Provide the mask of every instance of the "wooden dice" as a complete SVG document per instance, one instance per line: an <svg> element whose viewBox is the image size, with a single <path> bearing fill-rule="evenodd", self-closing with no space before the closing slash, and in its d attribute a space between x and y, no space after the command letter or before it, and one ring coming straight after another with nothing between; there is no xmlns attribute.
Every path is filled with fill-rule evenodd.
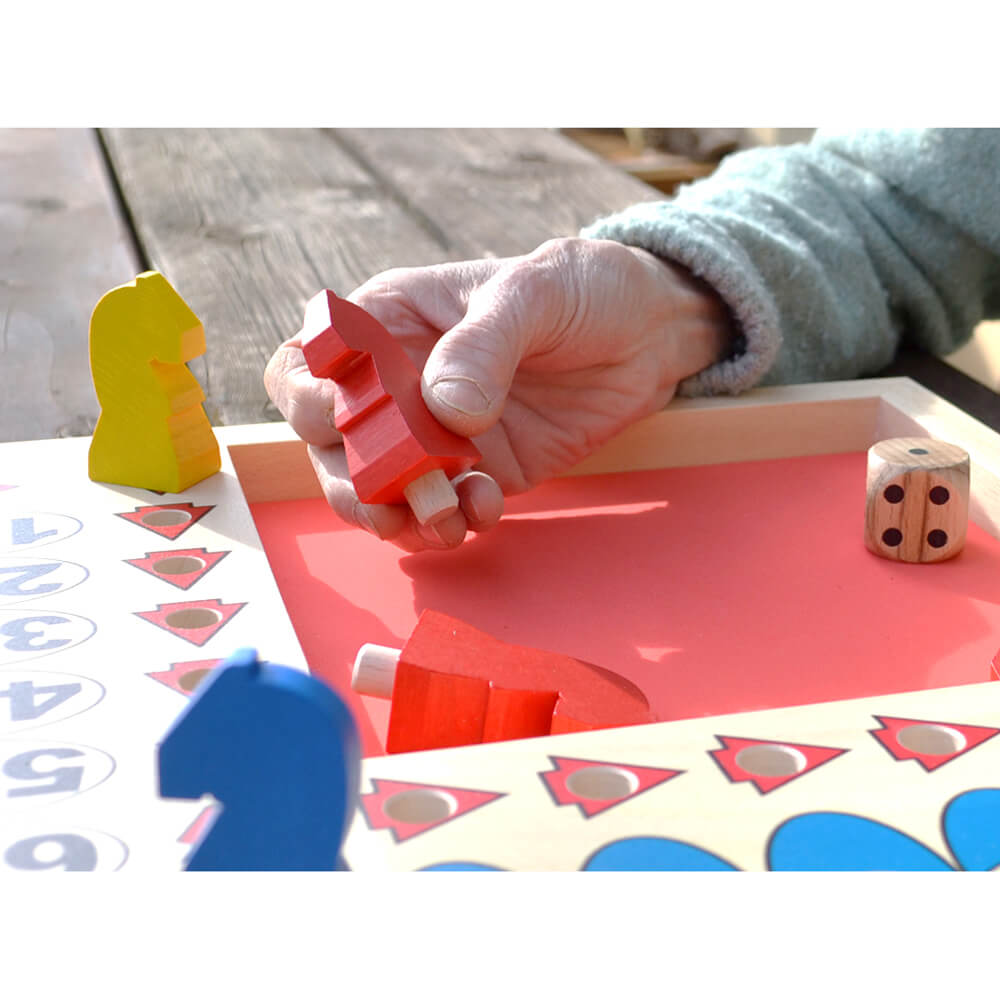
<svg viewBox="0 0 1000 1000"><path fill-rule="evenodd" d="M868 457L865 543L868 549L883 558L913 563L939 562L956 556L964 547L968 520L970 465L968 453L958 446L928 438L896 438L879 442L869 449Z"/></svg>

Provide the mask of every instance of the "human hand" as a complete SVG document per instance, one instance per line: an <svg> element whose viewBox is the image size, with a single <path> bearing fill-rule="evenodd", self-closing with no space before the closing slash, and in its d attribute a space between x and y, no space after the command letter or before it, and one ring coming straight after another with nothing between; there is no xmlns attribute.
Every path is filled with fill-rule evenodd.
<svg viewBox="0 0 1000 1000"><path fill-rule="evenodd" d="M390 270L369 280L348 297L373 315L397 337L423 375L421 391L430 410L445 427L474 440L483 457L476 469L455 481L461 509L433 526L420 526L405 505L361 505L350 482L340 435L333 427L333 383L311 376L296 335L280 346L264 372L267 392L291 426L305 441L325 495L338 515L410 551L458 546L468 530L484 531L498 523L504 499L570 468L631 423L669 403L679 382L722 357L730 338L729 314L717 296L683 269L641 250L614 242L573 238L549 241L528 255Z"/></svg>

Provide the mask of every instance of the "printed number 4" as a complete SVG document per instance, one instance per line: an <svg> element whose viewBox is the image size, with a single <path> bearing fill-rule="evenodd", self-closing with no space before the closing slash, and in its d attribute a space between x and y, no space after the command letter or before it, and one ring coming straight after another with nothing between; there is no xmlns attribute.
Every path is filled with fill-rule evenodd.
<svg viewBox="0 0 1000 1000"><path fill-rule="evenodd" d="M10 717L13 722L26 721L36 719L69 699L81 691L82 686L78 683L60 684L36 687L32 680L13 681L6 690L0 690L0 698L10 698ZM36 703L36 696L49 695L47 699Z"/></svg>

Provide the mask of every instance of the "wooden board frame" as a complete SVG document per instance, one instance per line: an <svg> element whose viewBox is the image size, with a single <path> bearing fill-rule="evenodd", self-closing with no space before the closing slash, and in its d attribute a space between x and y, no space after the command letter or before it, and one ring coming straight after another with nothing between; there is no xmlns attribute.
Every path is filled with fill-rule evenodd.
<svg viewBox="0 0 1000 1000"><path fill-rule="evenodd" d="M969 516L993 537L1000 538L1000 436L956 407L906 377L757 389L742 396L675 400L668 408L635 424L566 474L579 475L864 451L880 439L924 435L959 443L969 452L974 467ZM304 445L285 424L265 424L219 429L220 441L229 450L248 502L299 499L322 496Z"/></svg>
<svg viewBox="0 0 1000 1000"><path fill-rule="evenodd" d="M1000 784L1000 739L990 739L926 775L913 759L890 760L877 740L879 717L913 718L1000 734L1000 689L990 683L449 750L371 758L363 763L360 804L344 848L348 865L359 870L411 869L469 862L503 869L580 869L612 842L673 837L719 855L735 868L766 869L774 833L789 819L821 806L880 820L948 859L949 845L940 832L942 813L956 796ZM45 810L10 816L20 858L58 819L80 844L89 837L111 864L160 870L179 867L207 803L157 800L150 760L172 717L183 708L182 696L149 679L159 660L227 656L239 645L256 645L267 658L301 668L305 663L251 518L249 503L321 497L304 445L284 423L217 428L223 471L179 495L159 499L140 490L90 483L86 478L86 437L0 445L0 468L19 475L0 479L21 487L0 493L0 513L62 510L79 514L99 543L84 540L86 532L39 550L38 556L84 564L103 585L73 588L58 610L92 617L99 633L94 641L37 661L37 670L93 679L118 693L90 709L26 734L56 746L96 747L118 762L113 779ZM863 451L885 437L926 435L961 444L972 456L971 518L990 535L1000 539L1000 435L906 378L761 389L736 398L681 400L630 428L568 474L581 475ZM166 633L136 619L139 609L200 594L176 594L120 558L171 545L123 522L120 515L136 505L180 502L215 505L216 520L199 522L173 548L232 546L233 552L210 575L201 596L231 601L253 597L259 613L238 616L200 650L179 651ZM835 749L813 779L766 792L721 777L722 761L709 759L726 736ZM642 780L621 802L562 801L557 787L569 767L584 767L591 779ZM456 810L441 825L410 805ZM711 786L713 798L707 806L690 789ZM14 667L0 662L0 680L14 681ZM253 595L237 593L236 581L253 580ZM105 545L101 534L116 523L122 529ZM119 591L133 603L110 607Z"/></svg>

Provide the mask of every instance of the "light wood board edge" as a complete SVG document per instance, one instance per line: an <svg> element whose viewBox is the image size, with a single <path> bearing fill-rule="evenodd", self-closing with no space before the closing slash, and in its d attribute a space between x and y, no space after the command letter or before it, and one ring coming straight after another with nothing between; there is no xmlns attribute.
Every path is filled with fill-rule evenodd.
<svg viewBox="0 0 1000 1000"><path fill-rule="evenodd" d="M924 435L959 444L969 452L973 466L969 516L991 535L1000 539L1000 435L908 378L891 378L764 388L740 396L681 400L628 428L566 475L581 475L864 451L877 441L891 437ZM217 428L221 445L227 447L249 503L316 498L322 496L304 444L285 423Z"/></svg>

